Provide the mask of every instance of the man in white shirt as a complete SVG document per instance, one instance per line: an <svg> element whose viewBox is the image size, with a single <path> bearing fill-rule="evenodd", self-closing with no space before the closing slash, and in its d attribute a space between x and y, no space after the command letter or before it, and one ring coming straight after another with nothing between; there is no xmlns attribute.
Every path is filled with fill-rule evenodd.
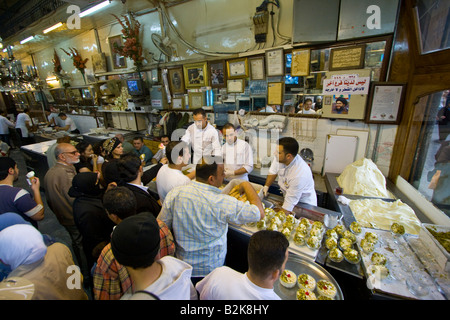
<svg viewBox="0 0 450 320"><path fill-rule="evenodd" d="M197 300L197 294L191 281L192 267L187 263L173 257L169 256L160 257L160 229L157 221L151 213L144 212L124 219L121 223L117 225L112 234L111 241L111 247L113 255L120 264L124 265L129 273L134 285L134 294L138 292L144 292L155 295L162 300ZM124 295L121 300L134 299L139 299L135 296Z"/></svg>
<svg viewBox="0 0 450 320"><path fill-rule="evenodd" d="M276 105L267 105L266 107L260 110L260 112L272 113L276 113L277 112Z"/></svg>
<svg viewBox="0 0 450 320"><path fill-rule="evenodd" d="M225 177L229 180L237 178L238 179L242 179L248 181L248 175L253 169L253 152L250 145L245 141L237 138L234 124L228 123L224 125L222 132L226 142L222 147L222 151L225 169Z"/></svg>
<svg viewBox="0 0 450 320"><path fill-rule="evenodd" d="M299 146L297 141L291 137L279 138L279 145L271 164L264 188L264 194L267 195L269 188L278 176L278 184L283 194L284 198L282 209L285 213L290 213L298 202L306 203L317 207L317 198L314 185L314 181L311 169L308 165L298 154Z"/></svg>
<svg viewBox="0 0 450 320"><path fill-rule="evenodd" d="M243 274L225 266L217 268L196 284L196 288L200 295L200 300L280 300L280 297L274 292L273 287L275 283L285 268L289 253L288 251L289 241L284 237L282 233L275 231L263 230L253 234L250 239L247 252L248 264L249 267L247 272Z"/></svg>
<svg viewBox="0 0 450 320"><path fill-rule="evenodd" d="M59 131L67 131L70 133L75 134L79 134L80 132L77 128L76 124L75 123L72 118L68 117L65 113L61 113L58 115L60 119L64 121L64 127L56 127L56 130Z"/></svg>
<svg viewBox="0 0 450 320"><path fill-rule="evenodd" d="M312 109L312 101L309 97L308 99L306 99L303 105L303 110L301 110L297 113L302 114L316 114L316 111Z"/></svg>
<svg viewBox="0 0 450 320"><path fill-rule="evenodd" d="M11 146L9 128L15 128L15 125L5 117L6 113L2 114L0 114L0 139L6 143L10 146Z"/></svg>
<svg viewBox="0 0 450 320"><path fill-rule="evenodd" d="M161 204L164 202L165 197L169 191L178 186L185 185L191 183L191 179L182 173L181 169L189 163L190 154L187 145L183 142L174 141L169 143L166 147L167 156L169 163L165 165L160 168L156 177L156 183L157 189Z"/></svg>
<svg viewBox="0 0 450 320"><path fill-rule="evenodd" d="M33 124L31 119L29 115L30 111L27 107L23 112L18 114L17 116L16 123L15 127L18 132L21 139L22 144L30 144L34 143L34 140L29 131L31 131L33 127Z"/></svg>
<svg viewBox="0 0 450 320"><path fill-rule="evenodd" d="M194 124L190 125L185 133L181 139L183 141L189 145L191 145L194 152L193 159L193 164L197 164L200 159L205 156L221 156L222 154L218 131L210 124L208 122L205 110L200 108L193 111Z"/></svg>

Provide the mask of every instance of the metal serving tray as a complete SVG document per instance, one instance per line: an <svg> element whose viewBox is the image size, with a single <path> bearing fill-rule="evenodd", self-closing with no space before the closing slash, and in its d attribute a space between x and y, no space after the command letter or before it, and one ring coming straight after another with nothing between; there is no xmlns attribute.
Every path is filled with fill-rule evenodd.
<svg viewBox="0 0 450 320"><path fill-rule="evenodd" d="M297 275L304 273L308 274L315 278L316 282L323 279L329 281L336 287L337 291L336 295L334 300L344 300L344 297L340 287L336 280L322 267L316 263L312 261L301 258L292 254L290 254L285 268L292 271ZM286 288L280 284L278 279L274 286L274 290L281 299L286 300L296 300L296 293L299 288L298 284L292 288ZM317 297L319 296L317 290L314 291Z"/></svg>

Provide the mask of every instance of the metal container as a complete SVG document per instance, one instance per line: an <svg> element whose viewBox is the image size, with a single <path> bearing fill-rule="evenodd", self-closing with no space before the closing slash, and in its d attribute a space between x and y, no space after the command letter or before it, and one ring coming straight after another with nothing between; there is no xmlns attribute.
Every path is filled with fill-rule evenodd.
<svg viewBox="0 0 450 320"><path fill-rule="evenodd" d="M326 280L332 283L336 287L337 291L336 295L333 300L344 300L344 296L340 287L336 280L322 267L316 263L310 260L302 259L296 255L290 254L285 268L295 273L297 276L304 273L308 274L315 278L316 282L320 280ZM296 300L296 293L299 288L297 283L293 288L286 288L280 284L278 279L274 286L274 290L281 299L286 300ZM319 295L316 289L314 292L318 298Z"/></svg>

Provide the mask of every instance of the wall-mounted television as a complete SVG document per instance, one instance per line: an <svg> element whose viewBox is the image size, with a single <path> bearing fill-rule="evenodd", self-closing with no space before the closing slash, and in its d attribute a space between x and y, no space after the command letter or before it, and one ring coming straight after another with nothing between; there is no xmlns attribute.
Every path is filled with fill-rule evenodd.
<svg viewBox="0 0 450 320"><path fill-rule="evenodd" d="M136 79L131 79L127 80L127 85L129 94L133 96L140 96L144 95L144 85L142 80Z"/></svg>
<svg viewBox="0 0 450 320"><path fill-rule="evenodd" d="M285 68L285 89L290 92L292 88L299 88L300 80L298 76L292 77L291 75L292 55L291 53L287 53L285 56L286 65Z"/></svg>

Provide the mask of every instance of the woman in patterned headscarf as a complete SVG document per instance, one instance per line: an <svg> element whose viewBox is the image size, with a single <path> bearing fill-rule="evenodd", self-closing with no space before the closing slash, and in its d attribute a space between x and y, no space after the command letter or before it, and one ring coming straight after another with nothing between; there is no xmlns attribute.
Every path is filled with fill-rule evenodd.
<svg viewBox="0 0 450 320"><path fill-rule="evenodd" d="M120 158L123 153L123 149L122 144L118 138L114 137L113 138L106 140L103 144L103 149L105 152L105 160L118 159Z"/></svg>

